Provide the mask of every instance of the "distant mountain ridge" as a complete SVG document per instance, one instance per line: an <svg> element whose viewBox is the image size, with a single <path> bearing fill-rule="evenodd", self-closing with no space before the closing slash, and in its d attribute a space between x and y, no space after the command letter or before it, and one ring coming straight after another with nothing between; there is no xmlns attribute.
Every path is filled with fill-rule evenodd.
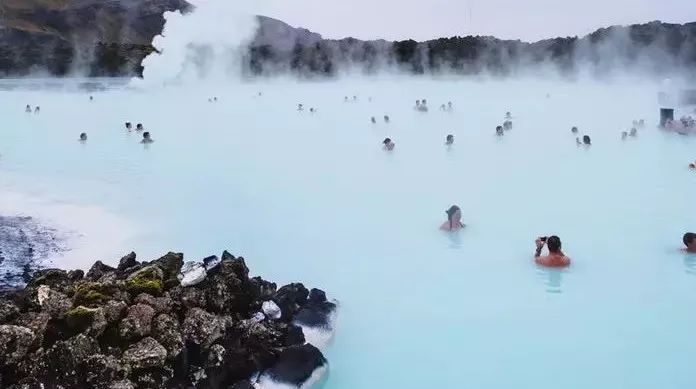
<svg viewBox="0 0 696 389"><path fill-rule="evenodd" d="M451 37L420 42L409 40L392 42L383 40L365 41L352 38L328 39L306 29L292 27L276 19L258 16L259 27L244 59L247 75L269 75L289 73L304 77L327 77L344 71L374 73L386 68L416 74L444 73L510 75L526 69L552 70L565 74L573 74L585 69L598 74L619 70L638 69L660 74L677 71L694 73L696 66L696 23L674 24L655 22L624 27L616 26L600 29L584 37L553 38L532 43L481 36ZM176 10L188 11L192 8L185 0L0 0L0 76L16 76L38 71L57 76L76 74L95 76L130 76L142 74L142 59L153 51L152 39L161 32L164 25L163 12Z"/></svg>

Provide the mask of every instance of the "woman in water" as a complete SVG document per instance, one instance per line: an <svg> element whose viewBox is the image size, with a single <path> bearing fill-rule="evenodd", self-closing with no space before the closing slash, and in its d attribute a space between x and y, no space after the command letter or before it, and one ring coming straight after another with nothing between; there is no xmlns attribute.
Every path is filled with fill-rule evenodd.
<svg viewBox="0 0 696 389"><path fill-rule="evenodd" d="M440 229L446 231L457 231L466 226L461 222L461 211L459 207L453 204L446 212L448 220L441 225Z"/></svg>

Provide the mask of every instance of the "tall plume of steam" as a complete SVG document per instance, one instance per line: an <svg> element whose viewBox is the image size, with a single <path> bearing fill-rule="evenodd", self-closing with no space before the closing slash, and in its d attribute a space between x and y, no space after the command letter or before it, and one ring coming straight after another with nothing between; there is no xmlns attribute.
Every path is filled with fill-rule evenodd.
<svg viewBox="0 0 696 389"><path fill-rule="evenodd" d="M153 45L157 50L143 60L143 78L133 80L134 85L160 86L165 84L185 82L191 80L209 79L216 82L226 79L235 79L241 76L248 43L252 40L258 27L252 3L248 1L208 0L192 0L193 9L191 13L167 12L164 15L166 22L163 32L153 40Z"/></svg>

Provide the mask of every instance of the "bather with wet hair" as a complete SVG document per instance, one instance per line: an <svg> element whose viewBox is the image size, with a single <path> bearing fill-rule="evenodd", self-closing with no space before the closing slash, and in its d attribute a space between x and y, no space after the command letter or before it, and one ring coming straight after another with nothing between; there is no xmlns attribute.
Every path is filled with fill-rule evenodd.
<svg viewBox="0 0 696 389"><path fill-rule="evenodd" d="M465 226L461 221L461 209L457 205L453 205L445 211L448 220L441 225L440 229L446 231L457 231Z"/></svg>

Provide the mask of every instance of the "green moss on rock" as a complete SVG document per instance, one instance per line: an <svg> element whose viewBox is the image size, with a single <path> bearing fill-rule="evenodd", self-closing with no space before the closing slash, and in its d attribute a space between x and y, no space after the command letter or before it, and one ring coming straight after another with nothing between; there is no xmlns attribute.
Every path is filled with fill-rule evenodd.
<svg viewBox="0 0 696 389"><path fill-rule="evenodd" d="M78 285L75 289L73 300L74 306L91 306L103 304L112 298L114 290L112 285L106 285L94 282L88 282Z"/></svg>
<svg viewBox="0 0 696 389"><path fill-rule="evenodd" d="M126 282L126 288L129 293L134 296L142 293L146 293L155 296L160 296L163 291L163 272L158 266L150 266L140 270L129 277Z"/></svg>

